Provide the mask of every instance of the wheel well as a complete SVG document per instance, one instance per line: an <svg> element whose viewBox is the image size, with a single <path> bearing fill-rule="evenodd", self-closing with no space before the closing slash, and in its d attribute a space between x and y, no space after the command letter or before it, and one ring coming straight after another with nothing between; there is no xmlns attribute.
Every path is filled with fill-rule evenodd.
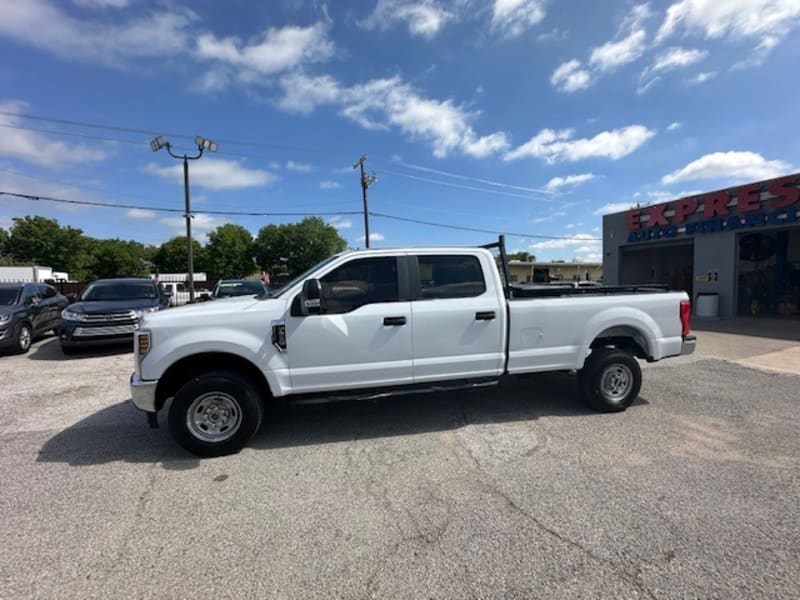
<svg viewBox="0 0 800 600"><path fill-rule="evenodd" d="M226 370L235 372L247 378L255 384L265 400L272 397L269 385L261 370L248 360L235 354L211 352L192 355L184 358L171 365L160 378L156 390L156 409L160 411L167 399L175 395L182 385L194 376L213 370Z"/></svg>
<svg viewBox="0 0 800 600"><path fill-rule="evenodd" d="M638 358L645 359L650 359L652 355L648 351L648 345L646 337L638 330L632 327L626 326L616 326L603 331L594 340L590 345L591 349L603 347L612 347L627 351Z"/></svg>

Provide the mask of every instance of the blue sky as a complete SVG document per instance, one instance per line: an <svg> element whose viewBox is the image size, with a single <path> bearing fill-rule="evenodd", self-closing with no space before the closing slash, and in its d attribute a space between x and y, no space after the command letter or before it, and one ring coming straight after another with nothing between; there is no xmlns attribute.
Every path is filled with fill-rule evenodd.
<svg viewBox="0 0 800 600"><path fill-rule="evenodd" d="M39 116L153 132L200 135L219 141L219 152L191 165L196 230L200 235L223 222L239 222L254 233L265 224L294 218L213 216L205 211L346 212L362 209L358 176L350 167L364 151L379 179L370 190L370 208L375 212L465 227L554 236L564 239L508 238L512 250L528 249L542 259L599 260L602 213L799 170L798 110L799 0L683 0L651 3L536 0L391 0L356 2L208 0L0 0L0 190L72 199L179 208L183 202L179 163L148 148L150 134L94 128L29 118ZM12 216L42 214L84 229L89 235L159 243L182 232L181 216L149 211L62 206L0 197L0 227L9 227ZM372 217L373 246L486 243L491 235ZM363 223L359 215L326 216L354 246L363 245ZM192 150L188 139L172 137L177 147Z"/></svg>

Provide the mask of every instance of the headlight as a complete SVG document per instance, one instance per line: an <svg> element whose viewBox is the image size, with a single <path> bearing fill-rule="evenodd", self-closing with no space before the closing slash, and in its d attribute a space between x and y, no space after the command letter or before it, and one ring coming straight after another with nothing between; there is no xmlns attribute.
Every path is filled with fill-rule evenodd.
<svg viewBox="0 0 800 600"><path fill-rule="evenodd" d="M85 319L85 314L79 313L71 310L67 308L62 311L61 316L62 319L70 321L81 321Z"/></svg>
<svg viewBox="0 0 800 600"><path fill-rule="evenodd" d="M0 323L4 323L11 319L11 314L9 313L3 313L1 314L0 315Z"/></svg>
<svg viewBox="0 0 800 600"><path fill-rule="evenodd" d="M143 309L136 310L135 312L136 316L138 319L142 319L146 314L158 311L161 308L158 306L154 306L156 307L151 307Z"/></svg>

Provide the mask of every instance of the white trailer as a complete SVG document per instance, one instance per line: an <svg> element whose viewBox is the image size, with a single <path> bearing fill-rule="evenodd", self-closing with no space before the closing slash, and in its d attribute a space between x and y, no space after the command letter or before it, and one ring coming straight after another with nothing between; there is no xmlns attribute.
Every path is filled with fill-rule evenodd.
<svg viewBox="0 0 800 600"><path fill-rule="evenodd" d="M43 282L54 278L52 268L41 266L10 266L8 267L0 267L0 282Z"/></svg>

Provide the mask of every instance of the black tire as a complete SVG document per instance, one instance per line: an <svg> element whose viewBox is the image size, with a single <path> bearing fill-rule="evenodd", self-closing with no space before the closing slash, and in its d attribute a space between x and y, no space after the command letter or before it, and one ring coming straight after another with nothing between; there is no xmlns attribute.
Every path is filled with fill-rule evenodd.
<svg viewBox="0 0 800 600"><path fill-rule="evenodd" d="M181 387L173 399L168 416L168 426L173 437L183 448L199 456L214 457L237 453L246 445L260 427L263 415L263 400L256 386L249 380L238 373L219 370L195 376Z"/></svg>
<svg viewBox="0 0 800 600"><path fill-rule="evenodd" d="M586 402L594 409L601 412L620 412L626 410L638 396L642 381L641 369L637 361L632 355L625 351L609 348L599 348L594 350L587 359L583 369L578 374L579 388Z"/></svg>
<svg viewBox="0 0 800 600"><path fill-rule="evenodd" d="M19 354L25 354L28 352L33 341L33 329L29 322L20 322L15 329L14 334L15 351Z"/></svg>

